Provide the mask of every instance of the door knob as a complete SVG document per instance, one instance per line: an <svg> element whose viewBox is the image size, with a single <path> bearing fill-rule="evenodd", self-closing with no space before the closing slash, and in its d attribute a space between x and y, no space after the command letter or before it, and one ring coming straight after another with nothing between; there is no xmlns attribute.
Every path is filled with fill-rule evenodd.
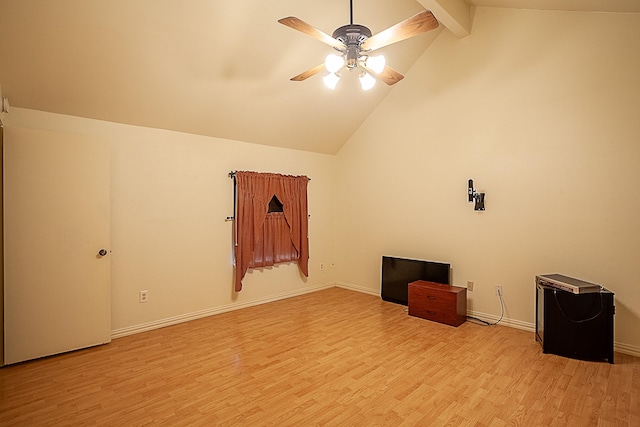
<svg viewBox="0 0 640 427"><path fill-rule="evenodd" d="M108 253L109 252L105 249L100 249L98 253L98 255L102 257L107 255Z"/></svg>

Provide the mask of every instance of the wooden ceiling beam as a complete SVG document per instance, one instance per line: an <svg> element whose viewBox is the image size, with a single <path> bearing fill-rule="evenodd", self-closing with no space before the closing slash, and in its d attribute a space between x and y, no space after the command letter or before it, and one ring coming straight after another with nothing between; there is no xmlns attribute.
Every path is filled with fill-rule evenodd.
<svg viewBox="0 0 640 427"><path fill-rule="evenodd" d="M421 5L432 12L439 22L445 26L450 31L459 38L464 38L470 34L471 20L470 6L463 0L417 0Z"/></svg>

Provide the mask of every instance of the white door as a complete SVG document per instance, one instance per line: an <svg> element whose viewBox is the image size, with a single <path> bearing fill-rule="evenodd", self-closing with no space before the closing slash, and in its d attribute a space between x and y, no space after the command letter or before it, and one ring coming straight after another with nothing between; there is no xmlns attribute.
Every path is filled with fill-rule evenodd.
<svg viewBox="0 0 640 427"><path fill-rule="evenodd" d="M4 178L5 336L5 363L8 364L109 342L111 329L109 264L110 154L109 144L94 137L12 127L5 127L4 140ZM99 253L101 249L106 249L106 256Z"/></svg>

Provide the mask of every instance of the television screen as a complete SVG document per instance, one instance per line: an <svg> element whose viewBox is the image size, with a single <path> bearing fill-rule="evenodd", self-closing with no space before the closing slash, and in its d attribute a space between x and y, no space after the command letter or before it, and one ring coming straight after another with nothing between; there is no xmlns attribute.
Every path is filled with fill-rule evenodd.
<svg viewBox="0 0 640 427"><path fill-rule="evenodd" d="M422 280L445 284L450 284L450 264L429 261L399 258L384 256L382 258L382 265L381 296L383 300L404 305L408 305L408 284L417 280Z"/></svg>

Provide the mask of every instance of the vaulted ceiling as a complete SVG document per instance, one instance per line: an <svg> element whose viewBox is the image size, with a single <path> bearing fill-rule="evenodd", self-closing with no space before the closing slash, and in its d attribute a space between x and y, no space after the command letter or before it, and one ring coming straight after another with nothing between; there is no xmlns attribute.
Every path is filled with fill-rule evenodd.
<svg viewBox="0 0 640 427"><path fill-rule="evenodd" d="M349 22L349 0L304 1L288 0L257 1L253 0L0 0L0 90L13 106L77 116L330 154L336 153L392 88L380 82L368 93L361 90L355 74L347 73L334 91L324 88L321 73L302 82L290 82L291 77L322 62L332 48L276 22L281 18L294 15L328 34ZM430 9L441 23L438 29L381 49L389 65L407 76L399 85L419 76L407 74L412 65L442 31L451 31L461 38L472 32L472 6L505 7L608 12L640 12L640 1L629 0L353 0L354 22L368 26L374 34L424 9Z"/></svg>

